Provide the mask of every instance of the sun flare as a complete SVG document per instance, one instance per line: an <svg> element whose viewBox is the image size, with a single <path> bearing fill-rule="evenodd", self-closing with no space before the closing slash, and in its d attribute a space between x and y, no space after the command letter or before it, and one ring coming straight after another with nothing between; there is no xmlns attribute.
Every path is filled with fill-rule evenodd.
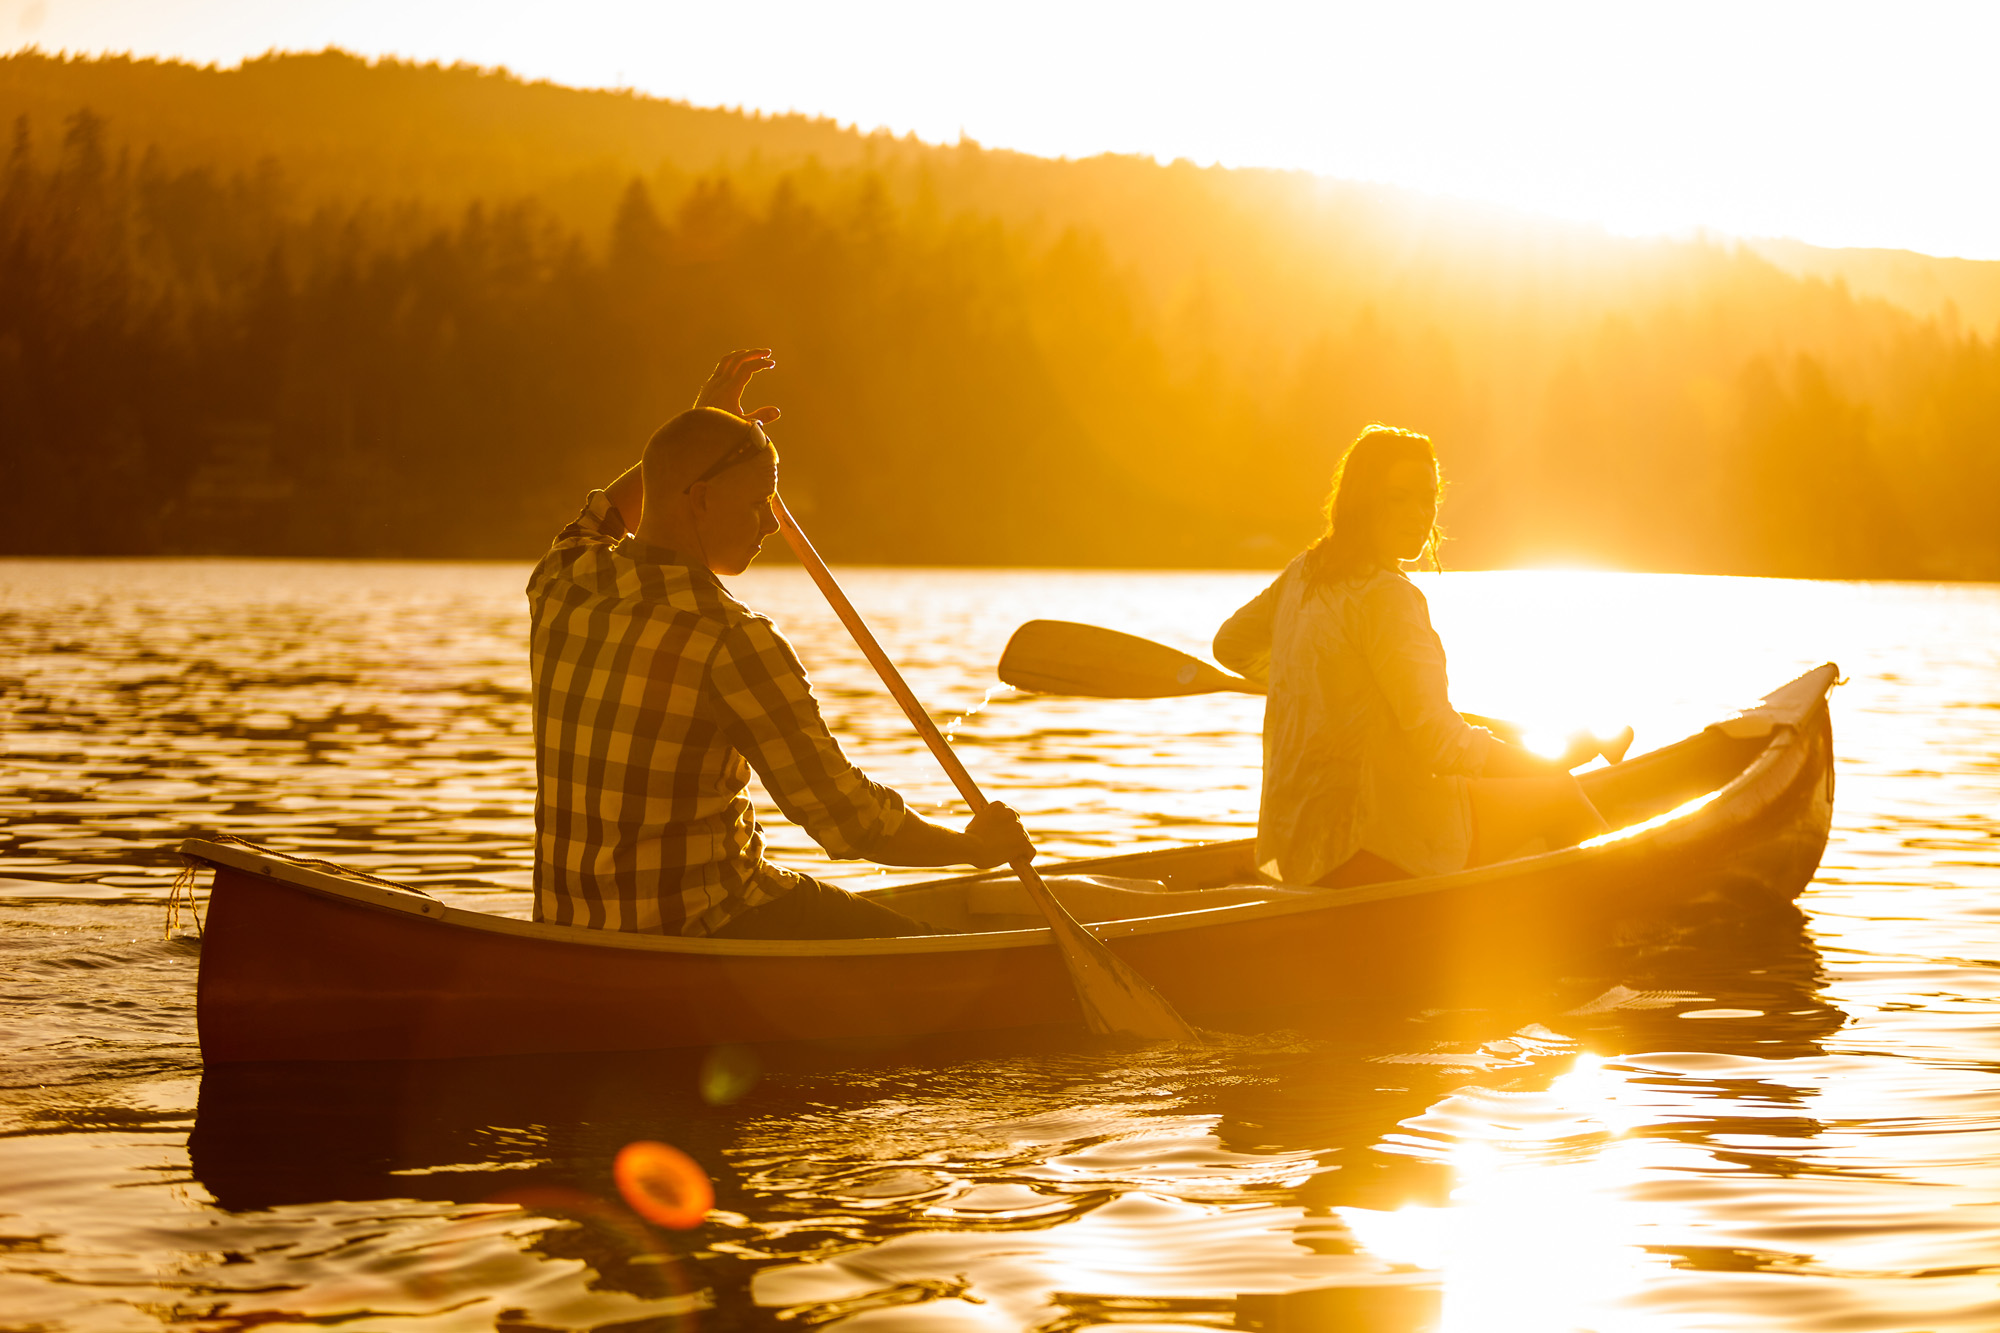
<svg viewBox="0 0 2000 1333"><path fill-rule="evenodd" d="M1633 1166L1625 1160L1624 1134L1645 1119L1638 1108L1628 1105L1626 1076L1607 1068L1604 1059L1585 1053L1543 1092L1516 1095L1475 1088L1453 1095L1410 1124L1450 1124L1451 1139L1443 1148L1455 1177L1449 1205L1380 1211L1346 1207L1338 1212L1365 1250L1385 1261L1435 1272L1443 1293L1442 1333L1545 1333L1552 1329L1588 1328L1605 1332L1629 1326L1617 1309L1619 1296L1635 1288L1638 1271L1656 1263L1636 1242L1645 1212L1622 1197Z"/></svg>

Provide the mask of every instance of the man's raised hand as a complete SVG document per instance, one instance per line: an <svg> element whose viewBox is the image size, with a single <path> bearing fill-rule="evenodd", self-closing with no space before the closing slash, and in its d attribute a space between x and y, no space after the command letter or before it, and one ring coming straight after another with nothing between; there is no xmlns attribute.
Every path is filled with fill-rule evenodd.
<svg viewBox="0 0 2000 1333"><path fill-rule="evenodd" d="M774 368L776 364L769 348L735 350L722 357L696 399L695 407L715 407L766 425L780 418L780 409L774 406L765 406L746 412L741 407L742 396L751 378L758 372Z"/></svg>

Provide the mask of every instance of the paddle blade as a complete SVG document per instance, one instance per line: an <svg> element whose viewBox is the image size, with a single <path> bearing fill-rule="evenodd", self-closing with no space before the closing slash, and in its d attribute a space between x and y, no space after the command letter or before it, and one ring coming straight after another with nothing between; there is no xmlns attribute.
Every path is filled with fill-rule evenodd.
<svg viewBox="0 0 2000 1333"><path fill-rule="evenodd" d="M1031 898L1046 915L1055 943L1074 986L1087 1025L1093 1033L1144 1040L1203 1044L1200 1036L1141 975L1069 914L1032 866L1022 863L1014 866Z"/></svg>
<svg viewBox="0 0 2000 1333"><path fill-rule="evenodd" d="M1056 620L1033 620L1022 625L1009 640L997 669L1000 680L1017 688L1042 693L1103 698L1139 699L1184 696L1227 691L1257 694L1265 692L1259 684L1227 673L1193 656L1140 637L1092 625Z"/></svg>

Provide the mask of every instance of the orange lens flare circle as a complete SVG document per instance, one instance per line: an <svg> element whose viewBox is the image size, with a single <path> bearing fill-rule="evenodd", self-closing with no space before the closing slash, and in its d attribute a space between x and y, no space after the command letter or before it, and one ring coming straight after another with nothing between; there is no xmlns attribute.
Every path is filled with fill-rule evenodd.
<svg viewBox="0 0 2000 1333"><path fill-rule="evenodd" d="M657 1141L636 1141L622 1148L613 1164L613 1177L623 1198L631 1210L652 1223L673 1229L691 1229L701 1224L715 1204L712 1184L703 1169L681 1150Z"/></svg>

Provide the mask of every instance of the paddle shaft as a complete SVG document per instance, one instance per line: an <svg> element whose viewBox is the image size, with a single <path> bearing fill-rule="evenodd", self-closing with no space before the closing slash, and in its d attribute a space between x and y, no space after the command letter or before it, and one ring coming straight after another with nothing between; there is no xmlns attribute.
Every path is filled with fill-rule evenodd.
<svg viewBox="0 0 2000 1333"><path fill-rule="evenodd" d="M778 496L771 500L785 538L887 688L975 814L984 810L989 803L869 628ZM1035 873L1030 866L1022 873Z"/></svg>
<svg viewBox="0 0 2000 1333"><path fill-rule="evenodd" d="M1094 1030L1158 1039L1198 1042L1198 1036L1149 985L1071 917L1030 862L1024 859L1009 862L1033 901L1047 917L1089 1023ZM989 806L986 798L848 598L778 495L770 501L787 542L975 815Z"/></svg>

